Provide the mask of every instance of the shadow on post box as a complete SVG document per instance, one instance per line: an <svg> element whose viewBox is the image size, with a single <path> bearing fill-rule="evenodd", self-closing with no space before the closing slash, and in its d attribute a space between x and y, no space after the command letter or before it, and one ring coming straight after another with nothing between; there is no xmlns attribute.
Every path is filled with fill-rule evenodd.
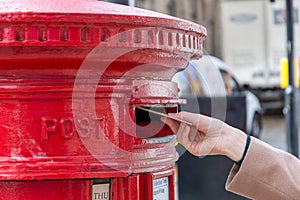
<svg viewBox="0 0 300 200"><path fill-rule="evenodd" d="M177 163L178 167L178 178L179 200L197 200L201 199L205 200L209 199L214 200L218 199L227 200L241 200L246 198L239 196L225 190L225 185L228 174L233 164L231 160L223 156L208 156L204 158L199 158L194 156L188 152L185 152L179 159ZM230 125L245 131L246 123L246 99L244 95L238 95L240 96L217 97L199 97L196 99L200 113L211 116L212 115L216 118L223 120ZM189 103L195 101L195 98L186 98L188 103L181 106L182 111L196 112L195 103ZM177 149L180 153L185 151L184 147L178 144Z"/></svg>

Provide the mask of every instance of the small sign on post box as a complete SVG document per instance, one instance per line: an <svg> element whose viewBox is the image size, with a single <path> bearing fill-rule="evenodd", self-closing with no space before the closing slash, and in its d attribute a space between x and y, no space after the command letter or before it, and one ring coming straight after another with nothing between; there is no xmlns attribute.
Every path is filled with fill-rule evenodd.
<svg viewBox="0 0 300 200"><path fill-rule="evenodd" d="M153 182L153 200L164 200L169 199L169 178L167 177L162 177L164 178L154 179Z"/></svg>
<svg viewBox="0 0 300 200"><path fill-rule="evenodd" d="M106 184L95 184L93 185L92 200L109 200L110 198L110 192L109 187L110 189L110 184L108 183L104 183Z"/></svg>

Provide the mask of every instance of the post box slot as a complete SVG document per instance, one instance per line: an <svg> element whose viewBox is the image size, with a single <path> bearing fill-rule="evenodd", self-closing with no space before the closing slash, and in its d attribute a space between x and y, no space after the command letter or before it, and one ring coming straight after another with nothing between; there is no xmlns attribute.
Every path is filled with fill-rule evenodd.
<svg viewBox="0 0 300 200"><path fill-rule="evenodd" d="M173 133L169 127L160 120L161 116L136 108L135 110L136 118L136 134L138 138L145 138L162 137L170 135L173 135ZM168 113L176 113L177 111L177 107L162 107L164 106L155 107L143 106L144 108L163 113L167 114Z"/></svg>

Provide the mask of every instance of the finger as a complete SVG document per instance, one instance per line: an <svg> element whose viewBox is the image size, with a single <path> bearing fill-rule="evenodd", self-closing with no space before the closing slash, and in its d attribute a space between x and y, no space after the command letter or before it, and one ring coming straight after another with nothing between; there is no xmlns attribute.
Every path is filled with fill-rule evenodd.
<svg viewBox="0 0 300 200"><path fill-rule="evenodd" d="M169 126L171 130L175 133L177 133L180 125L180 123L174 120L164 117L163 118L163 122Z"/></svg>
<svg viewBox="0 0 300 200"><path fill-rule="evenodd" d="M191 127L190 132L188 136L190 141L194 141L198 133L198 129L197 131L196 127Z"/></svg>
<svg viewBox="0 0 300 200"><path fill-rule="evenodd" d="M188 149L186 149L194 155L197 156L202 156L200 149L200 145L201 146L198 142L194 141L190 144L190 145Z"/></svg>
<svg viewBox="0 0 300 200"><path fill-rule="evenodd" d="M190 149L189 148L191 144L191 141L189 139L190 127L186 125L184 126L183 127L182 131L180 131L178 132L177 137L181 139L178 139L178 140L186 149Z"/></svg>
<svg viewBox="0 0 300 200"><path fill-rule="evenodd" d="M199 132L200 133L196 135L189 148L188 151L197 156L202 156L207 155L210 153L206 151L203 151L203 146L207 146L208 141L205 141L205 136L201 135L203 134Z"/></svg>
<svg viewBox="0 0 300 200"><path fill-rule="evenodd" d="M181 143L182 143L182 138L184 134L184 132L183 134L185 127L188 125L183 124L182 122L179 127L179 128L176 133L178 142Z"/></svg>

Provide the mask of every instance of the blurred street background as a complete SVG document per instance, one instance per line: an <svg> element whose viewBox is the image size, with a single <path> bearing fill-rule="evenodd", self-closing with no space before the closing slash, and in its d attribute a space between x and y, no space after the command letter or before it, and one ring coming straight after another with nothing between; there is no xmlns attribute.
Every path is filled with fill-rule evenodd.
<svg viewBox="0 0 300 200"><path fill-rule="evenodd" d="M285 0L265 1L267 0L162 0L105 0L107 1L151 10L185 19L205 26L207 30L208 36L204 43L206 54L218 57L225 61L231 68L241 86L247 88L259 98L262 107L264 111L275 110L276 114L262 115L262 129L260 138L270 144L283 150L287 150L287 138L285 120L282 110L284 106L284 90L288 80L282 80L283 68L282 59L287 57L286 44L286 15ZM298 58L300 55L300 43L297 36L300 30L299 19L299 11L300 1L296 0L294 4L295 58L295 77L297 86L299 81Z"/></svg>
<svg viewBox="0 0 300 200"><path fill-rule="evenodd" d="M285 120L283 115L264 115L262 119L263 123L263 127L261 136L261 140L262 140L275 147L276 147L285 151L287 150L286 133Z"/></svg>

